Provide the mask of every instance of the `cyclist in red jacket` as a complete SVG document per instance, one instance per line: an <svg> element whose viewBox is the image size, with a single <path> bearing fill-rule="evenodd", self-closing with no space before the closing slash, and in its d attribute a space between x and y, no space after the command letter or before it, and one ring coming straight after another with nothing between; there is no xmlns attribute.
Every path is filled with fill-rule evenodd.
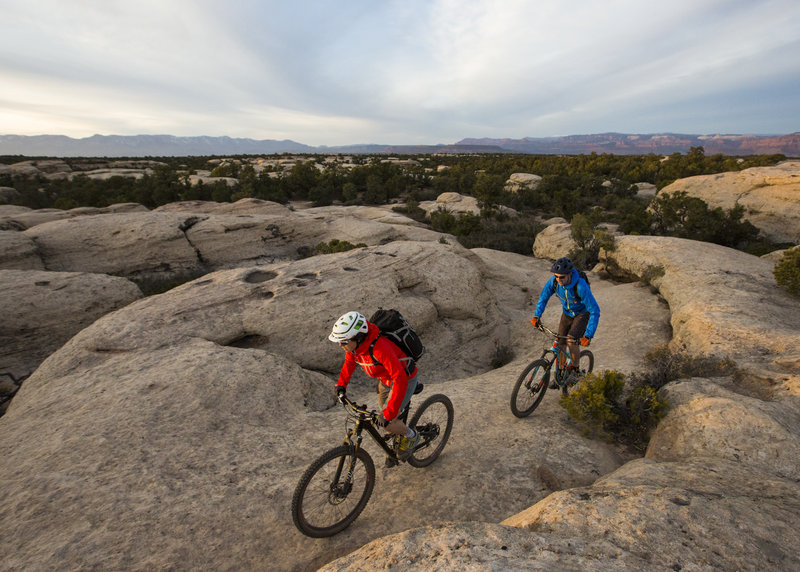
<svg viewBox="0 0 800 572"><path fill-rule="evenodd" d="M370 322L359 312L351 311L341 316L335 323L328 339L339 344L346 353L336 387L337 396L345 395L347 385L358 364L368 376L379 380L378 389L378 406L382 409L378 423L390 433L403 436L400 443L400 459L408 458L420 440L420 435L398 418L399 414L408 404L417 384L417 368L412 359L405 355L401 349L384 337L379 337L380 329Z"/></svg>

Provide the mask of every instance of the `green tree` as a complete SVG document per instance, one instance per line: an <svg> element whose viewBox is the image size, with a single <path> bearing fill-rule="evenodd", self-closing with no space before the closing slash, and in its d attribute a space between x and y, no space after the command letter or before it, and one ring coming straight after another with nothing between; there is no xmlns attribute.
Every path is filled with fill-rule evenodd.
<svg viewBox="0 0 800 572"><path fill-rule="evenodd" d="M365 204L383 204L387 202L387 193L381 178L376 174L370 174L366 180L366 188L363 199Z"/></svg>
<svg viewBox="0 0 800 572"><path fill-rule="evenodd" d="M319 172L315 166L313 161L300 161L291 169L290 173L284 181L284 187L290 197L304 199L308 198L308 194L317 184Z"/></svg>
<svg viewBox="0 0 800 572"><path fill-rule="evenodd" d="M503 176L484 173L479 173L476 178L472 193L477 200L478 204L482 211L492 212L501 202L504 191L504 184L506 179Z"/></svg>

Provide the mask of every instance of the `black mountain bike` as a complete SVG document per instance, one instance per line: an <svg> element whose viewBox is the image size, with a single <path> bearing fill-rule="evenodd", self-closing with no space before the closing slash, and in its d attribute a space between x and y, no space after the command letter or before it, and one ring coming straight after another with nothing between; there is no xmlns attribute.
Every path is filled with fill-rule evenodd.
<svg viewBox="0 0 800 572"><path fill-rule="evenodd" d="M555 363L554 379L565 396L568 392L568 388L571 384L568 378L567 368L572 362L569 350L558 345L560 340L575 340L569 336L559 336L554 332L540 323L537 329L550 335L554 340L551 347L544 350L541 357L528 365L519 376L512 391L510 403L513 414L518 417L522 418L531 414L541 401L548 388L552 369ZM583 349L580 353L578 368L580 376L593 370L594 357L591 351Z"/></svg>
<svg viewBox="0 0 800 572"><path fill-rule="evenodd" d="M295 526L305 535L317 538L332 536L347 528L364 509L373 491L375 480L375 468L372 458L362 446L362 434L365 430L385 452L389 466L405 461L415 467L424 467L436 460L447 443L453 424L454 410L451 400L443 394L435 394L426 399L416 410L408 425L420 433L422 439L408 458L404 459L399 455L400 436L392 435L382 436L377 426L378 413L367 410L365 405L359 405L344 396L339 400L347 411L345 443L328 451L311 464L300 479L293 496L291 509ZM410 402L399 417L406 422L410 407ZM422 392L423 384L418 384L414 394Z"/></svg>

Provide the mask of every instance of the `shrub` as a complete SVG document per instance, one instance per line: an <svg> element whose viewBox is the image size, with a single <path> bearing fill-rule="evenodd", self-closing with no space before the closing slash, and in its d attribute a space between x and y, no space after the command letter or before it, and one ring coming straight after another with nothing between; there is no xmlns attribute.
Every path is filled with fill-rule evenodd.
<svg viewBox="0 0 800 572"><path fill-rule="evenodd" d="M653 280L664 276L665 272L663 265L649 265L642 273L640 280L643 283L647 285L652 285Z"/></svg>
<svg viewBox="0 0 800 572"><path fill-rule="evenodd" d="M318 243L315 248L316 251L322 254L326 254L344 252L357 248L367 247L368 246L364 243L353 244L347 241L341 241L337 239L331 239L328 243L322 242Z"/></svg>
<svg viewBox="0 0 800 572"><path fill-rule="evenodd" d="M781 259L776 265L773 271L776 281L778 285L786 288L791 295L800 296L800 247L796 247L785 251Z"/></svg>
<svg viewBox="0 0 800 572"><path fill-rule="evenodd" d="M650 433L667 412L669 404L658 391L668 382L687 377L715 377L736 374L735 364L731 360L708 356L692 356L683 348L676 350L660 345L645 356L646 367L642 371L631 374L627 380L628 390L624 391L626 379L623 374L613 370L590 374L566 396L562 396L560 403L583 427L585 434L619 442L639 451L646 449Z"/></svg>
<svg viewBox="0 0 800 572"><path fill-rule="evenodd" d="M560 398L560 403L574 419L583 425L585 434L598 434L606 438L610 437L609 430L619 419L619 406L617 401L621 394L624 386L624 375L613 370L608 370L603 372L587 374L583 382L573 388L572 392Z"/></svg>
<svg viewBox="0 0 800 572"><path fill-rule="evenodd" d="M734 362L729 359L718 358L713 356L693 356L688 353L685 348L674 349L666 345L656 347L645 355L646 368L631 375L629 384L633 387L650 387L657 391L669 382L682 378L695 377L717 377L735 374L736 368Z"/></svg>
<svg viewBox="0 0 800 572"><path fill-rule="evenodd" d="M577 245L567 254L579 268L588 270L598 263L600 250L614 251L615 247L615 237L603 229L598 229L587 215L576 214L571 221L571 236Z"/></svg>
<svg viewBox="0 0 800 572"><path fill-rule="evenodd" d="M588 374L582 383L576 386L570 394L561 397L560 403L574 419L582 425L585 434L619 442L641 452L646 449L650 432L665 415L669 407L668 403L653 387L637 387L624 398L625 375L614 370L603 371L603 372Z"/></svg>

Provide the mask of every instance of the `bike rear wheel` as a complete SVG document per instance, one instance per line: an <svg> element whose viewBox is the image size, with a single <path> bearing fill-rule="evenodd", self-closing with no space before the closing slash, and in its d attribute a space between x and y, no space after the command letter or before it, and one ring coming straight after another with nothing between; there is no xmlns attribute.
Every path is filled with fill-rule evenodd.
<svg viewBox="0 0 800 572"><path fill-rule="evenodd" d="M526 367L517 379L512 392L510 401L512 413L517 417L522 418L530 415L540 403L548 387L549 379L549 363L541 359L533 362Z"/></svg>
<svg viewBox="0 0 800 572"><path fill-rule="evenodd" d="M360 448L354 457L354 447L347 445L342 445L327 452L312 463L302 476L295 490L292 501L292 514L295 526L305 535L316 538L327 537L342 531L354 521L365 507L373 491L375 480L375 467L372 459L366 451ZM352 462L352 477L347 477Z"/></svg>
<svg viewBox="0 0 800 572"><path fill-rule="evenodd" d="M453 425L454 409L451 400L443 394L434 394L424 401L415 412L409 424L413 428L420 433L422 439L416 448L408 459L408 463L415 467L425 467L437 459L447 442Z"/></svg>

